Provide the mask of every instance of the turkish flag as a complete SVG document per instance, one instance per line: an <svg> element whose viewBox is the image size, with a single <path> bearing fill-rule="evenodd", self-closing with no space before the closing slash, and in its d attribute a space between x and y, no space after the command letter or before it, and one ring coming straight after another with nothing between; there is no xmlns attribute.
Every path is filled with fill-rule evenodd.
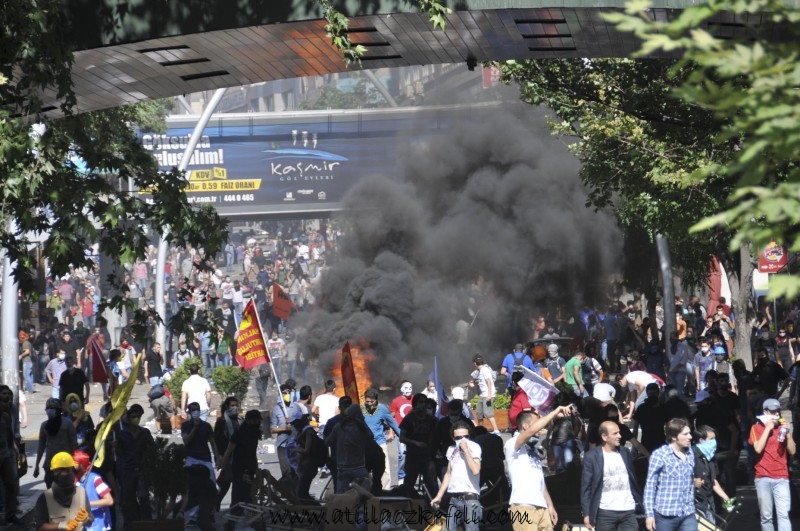
<svg viewBox="0 0 800 531"><path fill-rule="evenodd" d="M346 395L350 397L354 404L359 404L359 394L351 354L349 342L346 342L342 350L341 359L341 366L342 380Z"/></svg>
<svg viewBox="0 0 800 531"><path fill-rule="evenodd" d="M284 320L288 319L294 306L291 300L278 283L274 281L273 286L273 307L272 311L273 315Z"/></svg>
<svg viewBox="0 0 800 531"><path fill-rule="evenodd" d="M271 362L262 331L255 306L254 300L251 298L244 309L239 327L237 339L236 361L242 369L246 370L251 369L259 365Z"/></svg>

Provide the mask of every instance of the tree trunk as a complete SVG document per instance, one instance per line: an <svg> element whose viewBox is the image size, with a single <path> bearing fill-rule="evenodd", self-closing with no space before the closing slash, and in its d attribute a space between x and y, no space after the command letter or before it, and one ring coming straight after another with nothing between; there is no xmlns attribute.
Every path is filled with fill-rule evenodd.
<svg viewBox="0 0 800 531"><path fill-rule="evenodd" d="M743 359L748 370L753 370L753 363L751 343L751 331L748 323L748 319L753 289L752 279L755 263L749 245L742 245L739 250L739 271L734 271L733 263L727 264L725 269L731 291L731 307L735 317L734 321L735 331L735 343L734 352L736 359Z"/></svg>

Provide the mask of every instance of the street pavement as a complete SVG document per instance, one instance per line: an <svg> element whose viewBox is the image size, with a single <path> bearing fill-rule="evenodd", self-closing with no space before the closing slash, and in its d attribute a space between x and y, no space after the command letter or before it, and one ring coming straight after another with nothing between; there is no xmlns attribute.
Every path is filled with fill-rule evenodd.
<svg viewBox="0 0 800 531"><path fill-rule="evenodd" d="M25 441L29 467L28 473L20 480L20 513L30 529L31 512L40 494L44 491L43 471L37 479L32 476L38 444L39 427L46 418L44 410L45 401L50 395L50 386L37 384L35 393L27 395L29 425L21 430L22 436ZM737 493L743 507L730 518L726 529L732 531L751 531L760 529L760 523L755 488L751 485L743 485L741 481ZM274 439L266 439L260 444L258 458L263 468L268 469L276 478L280 475L278 463L274 448ZM793 529L800 529L800 505L797 494L800 483L800 471L792 473L792 481L793 509L791 515ZM151 415L146 394L148 387L144 385L135 386L129 405L138 402L145 410L144 420L149 419ZM91 399L87 409L96 421L97 412L102 404L102 393L98 385L92 385ZM329 480L318 475L311 487L311 493L319 499ZM251 385L242 410L257 408L258 400L254 387ZM212 392L212 411L219 406L224 397L220 397L216 392ZM153 434L162 437L166 437L175 442L180 442L180 432L167 436ZM396 464L396 445L389 444L392 462ZM218 515L216 519L217 529L223 530L223 519ZM230 493L222 503L223 515L229 504ZM25 527L15 526L8 526L4 529L20 529ZM790 419L790 411L784 411L784 416ZM213 425L216 417L210 417L209 422ZM743 459L739 467L745 467ZM197 529L187 525L188 530ZM503 438L509 438L508 434L503 434ZM274 389L270 388L271 393L274 397Z"/></svg>

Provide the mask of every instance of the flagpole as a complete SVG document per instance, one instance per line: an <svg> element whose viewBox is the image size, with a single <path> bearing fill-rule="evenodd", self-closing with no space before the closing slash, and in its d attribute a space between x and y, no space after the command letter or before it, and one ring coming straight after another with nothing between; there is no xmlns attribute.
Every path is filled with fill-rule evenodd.
<svg viewBox="0 0 800 531"><path fill-rule="evenodd" d="M288 424L288 417L285 405L280 392L280 387L272 358L267 341L263 333L263 328L260 319L260 315L253 299L252 298L248 304L253 304L253 313L255 313L257 320L257 324L260 332L265 341L264 343L267 354L270 360L269 364L279 392L277 401L280 405Z"/></svg>

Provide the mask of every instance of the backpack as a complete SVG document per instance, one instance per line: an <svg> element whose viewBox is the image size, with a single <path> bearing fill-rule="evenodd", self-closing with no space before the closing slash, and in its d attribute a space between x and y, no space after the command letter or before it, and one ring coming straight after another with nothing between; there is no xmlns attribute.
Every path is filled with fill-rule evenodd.
<svg viewBox="0 0 800 531"><path fill-rule="evenodd" d="M147 397L154 400L163 397L165 393L164 388L162 384L156 384L151 387L147 394Z"/></svg>
<svg viewBox="0 0 800 531"><path fill-rule="evenodd" d="M311 439L311 451L309 455L309 459L315 466L320 467L325 466L329 456L327 447L320 437L315 434ZM303 430L315 429L311 426L306 426Z"/></svg>
<svg viewBox="0 0 800 531"><path fill-rule="evenodd" d="M581 365L581 373L584 383L591 382L594 378L596 374L596 371L592 362L594 358L587 357L585 361Z"/></svg>
<svg viewBox="0 0 800 531"><path fill-rule="evenodd" d="M524 364L523 364L525 357L525 352L514 352L514 364L512 368L512 374L517 372L521 373L525 372L523 370ZM516 355L519 354L519 357Z"/></svg>

